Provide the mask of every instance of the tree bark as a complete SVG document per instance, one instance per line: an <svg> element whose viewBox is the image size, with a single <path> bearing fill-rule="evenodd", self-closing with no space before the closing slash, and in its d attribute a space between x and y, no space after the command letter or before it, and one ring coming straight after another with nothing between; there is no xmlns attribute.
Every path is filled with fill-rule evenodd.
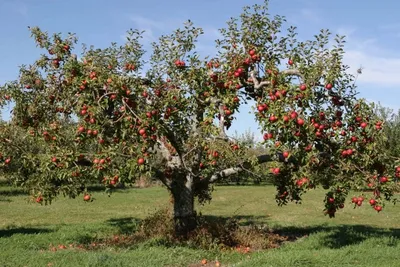
<svg viewBox="0 0 400 267"><path fill-rule="evenodd" d="M188 233L196 228L196 213L194 209L194 200L193 183L189 180L185 178L174 181L171 185L171 191L174 201L174 214L175 234L178 236L183 237L187 236Z"/></svg>

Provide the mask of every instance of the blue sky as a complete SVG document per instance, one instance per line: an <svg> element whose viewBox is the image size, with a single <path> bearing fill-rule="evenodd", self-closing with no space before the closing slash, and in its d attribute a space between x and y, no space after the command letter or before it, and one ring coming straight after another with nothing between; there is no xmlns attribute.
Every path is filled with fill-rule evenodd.
<svg viewBox="0 0 400 267"><path fill-rule="evenodd" d="M213 40L218 37L218 31L230 17L239 15L244 4L262 3L264 1L214 0L191 1L185 0L149 0L145 1L111 0L0 0L0 84L17 77L19 65L32 63L40 53L30 36L26 26L38 26L50 33L57 32L73 32L77 34L81 42L105 48L111 41L122 42L126 31L130 28L146 30L144 41L147 45L161 34L166 34L180 26L188 19L206 31L199 44L199 51L206 53L213 51ZM377 1L343 0L330 1L312 0L270 0L270 13L283 15L288 19L287 26L296 25L301 38L310 38L322 28L329 28L332 32L347 35L347 41L345 62L351 67L350 72L354 73L362 65L364 69L357 82L360 95L371 101L381 102L383 105L397 110L400 106L400 53L398 46L400 39L400 21L397 14L400 9L400 1L394 0ZM249 128L256 133L257 127L247 113L250 107L243 107L237 121L231 130L241 132Z"/></svg>

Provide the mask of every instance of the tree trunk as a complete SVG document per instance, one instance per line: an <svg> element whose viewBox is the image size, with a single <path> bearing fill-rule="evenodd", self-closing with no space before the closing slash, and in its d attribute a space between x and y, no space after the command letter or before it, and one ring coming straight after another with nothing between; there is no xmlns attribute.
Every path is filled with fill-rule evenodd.
<svg viewBox="0 0 400 267"><path fill-rule="evenodd" d="M175 234L182 237L186 236L188 233L196 228L196 214L194 208L194 198L193 187L191 182L185 179L183 180L174 181L171 186L171 189L174 201L174 214Z"/></svg>

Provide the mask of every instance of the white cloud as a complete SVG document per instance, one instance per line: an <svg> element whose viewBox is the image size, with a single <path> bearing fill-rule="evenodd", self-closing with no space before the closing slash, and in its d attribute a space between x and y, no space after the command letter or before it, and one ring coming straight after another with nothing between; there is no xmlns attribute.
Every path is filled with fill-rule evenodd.
<svg viewBox="0 0 400 267"><path fill-rule="evenodd" d="M400 57L389 57L377 56L370 53L364 50L347 50L344 59L345 63L350 66L352 71L355 72L361 65L363 68L362 74L359 76L358 81L360 82L379 85L392 86L400 86Z"/></svg>
<svg viewBox="0 0 400 267"><path fill-rule="evenodd" d="M362 73L358 78L357 82L383 86L400 86L400 55L387 50L382 47L375 38L362 38L355 36L356 29L351 27L337 29L337 32L342 35L346 35L346 39L344 63L350 66L351 73L356 73L357 69L361 67L363 68Z"/></svg>

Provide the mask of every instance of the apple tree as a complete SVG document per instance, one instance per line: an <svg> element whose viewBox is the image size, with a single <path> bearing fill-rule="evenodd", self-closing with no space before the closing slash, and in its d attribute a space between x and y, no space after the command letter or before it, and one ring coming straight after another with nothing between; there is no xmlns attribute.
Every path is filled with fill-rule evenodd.
<svg viewBox="0 0 400 267"><path fill-rule="evenodd" d="M28 188L38 203L49 203L59 194L74 197L84 193L84 200L89 201L92 197L85 187L89 184L101 182L109 189L120 183L131 183L144 174L150 175L163 183L173 198L176 234L184 234L196 227L194 203L196 198L202 203L211 199L213 183L244 172L261 173L260 164L268 161L277 191L276 200L280 206L292 201L299 202L303 193L320 185L327 190L325 201L325 213L331 217L343 207L350 190L370 187L371 205L378 211L382 211L383 201L392 199L394 188L392 180L395 161L389 161L380 147L384 140L381 133L382 123L373 113L373 108L363 100L356 97L355 80L343 62L345 37L337 36L332 39L329 30L323 30L311 41L298 41L295 26L284 30L285 17L269 15L267 0L265 4L246 7L241 15L228 21L226 27L220 30L221 38L216 41L215 57L204 57L196 52L196 42L203 31L188 21L183 28L163 36L152 45L152 52L148 61L144 60L145 52L140 42L142 32L130 30L125 45L112 44L105 49L83 46L80 57L73 53L78 40L74 35L49 34L36 27L30 28L32 36L44 53L33 64L21 66L19 78L0 87L2 105L10 101L15 104L10 122L2 126L0 137L2 170L20 185ZM247 146L228 136L226 130L234 123L241 106L254 103L254 115L264 134L264 145L269 153L256 156L250 153ZM364 195L352 198L355 206L363 205ZM37 150L27 150L24 142L34 143ZM20 127L25 134L16 135L12 127Z"/></svg>

